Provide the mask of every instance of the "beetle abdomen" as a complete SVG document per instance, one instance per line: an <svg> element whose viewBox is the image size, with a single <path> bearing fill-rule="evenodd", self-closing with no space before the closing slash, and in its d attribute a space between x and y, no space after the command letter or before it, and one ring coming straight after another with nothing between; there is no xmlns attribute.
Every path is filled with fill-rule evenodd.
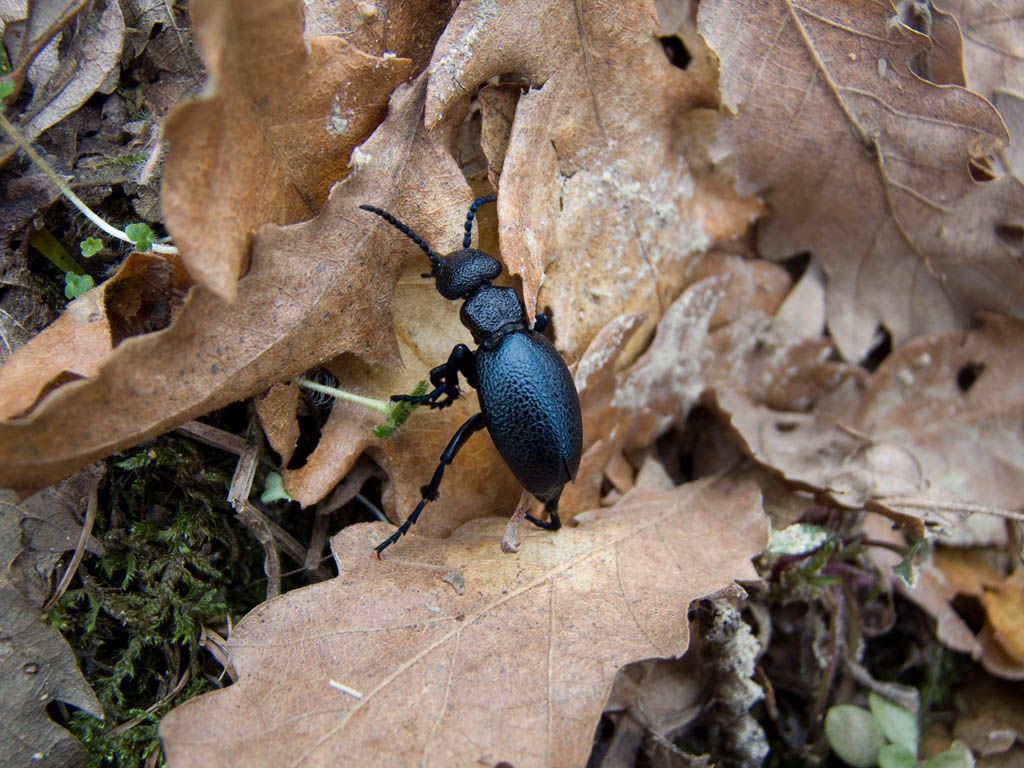
<svg viewBox="0 0 1024 768"><path fill-rule="evenodd" d="M579 399L571 376L563 360L552 344L540 332L525 331L507 334L494 349L481 348L476 355L477 391L487 428L499 452L524 488L543 502L555 497L565 483L574 478L579 467L582 445L582 426Z"/></svg>

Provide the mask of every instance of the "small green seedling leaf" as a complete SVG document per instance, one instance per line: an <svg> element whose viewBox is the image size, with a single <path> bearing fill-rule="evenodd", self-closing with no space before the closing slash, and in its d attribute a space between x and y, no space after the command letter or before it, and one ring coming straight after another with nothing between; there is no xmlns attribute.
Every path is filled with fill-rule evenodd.
<svg viewBox="0 0 1024 768"><path fill-rule="evenodd" d="M80 249L83 257L89 258L99 252L103 247L103 242L98 238L94 237L90 237L80 242Z"/></svg>
<svg viewBox="0 0 1024 768"><path fill-rule="evenodd" d="M975 764L975 760L973 754L966 744L957 739L949 749L931 758L924 763L920 768L974 768Z"/></svg>
<svg viewBox="0 0 1024 768"><path fill-rule="evenodd" d="M266 477L264 484L264 490L260 497L261 502L266 503L270 503L282 500L291 501L293 500L284 488L282 476L276 472L270 472Z"/></svg>
<svg viewBox="0 0 1024 768"><path fill-rule="evenodd" d="M390 438L404 424L418 405L403 401L391 403L390 414L385 422L372 428L373 434L380 439ZM416 386L411 394L415 397L423 396L427 390L426 380L421 380Z"/></svg>
<svg viewBox="0 0 1024 768"><path fill-rule="evenodd" d="M918 747L918 726L913 713L873 692L869 696L869 705L872 713L881 726L884 734L890 742L904 746L916 758Z"/></svg>
<svg viewBox="0 0 1024 768"><path fill-rule="evenodd" d="M886 746L880 750L878 760L879 768L915 768L916 764L916 759L914 754L904 746L900 744L893 743Z"/></svg>
<svg viewBox="0 0 1024 768"><path fill-rule="evenodd" d="M919 574L919 567L913 564L925 543L925 539L916 539L905 556L898 565L894 566L893 569L898 578L909 588L915 588Z"/></svg>
<svg viewBox="0 0 1024 768"><path fill-rule="evenodd" d="M14 87L13 83L9 78L8 80L0 81L0 100L4 100L13 93ZM0 104L0 110L6 105Z"/></svg>
<svg viewBox="0 0 1024 768"><path fill-rule="evenodd" d="M151 229L144 223L133 223L126 226L124 232L134 244L137 251L142 252L147 252L151 249L154 239L154 235Z"/></svg>
<svg viewBox="0 0 1024 768"><path fill-rule="evenodd" d="M73 299L77 298L92 288L95 284L93 278L89 275L77 275L72 272L67 272L65 275L65 294L68 299Z"/></svg>
<svg viewBox="0 0 1024 768"><path fill-rule="evenodd" d="M830 708L826 715L824 725L825 734L831 748L843 761L854 768L870 768L877 764L880 752L886 743L882 728L871 712L861 707L850 705L838 705Z"/></svg>
<svg viewBox="0 0 1024 768"><path fill-rule="evenodd" d="M771 530L768 552L773 555L800 555L809 553L819 548L830 537L830 532L823 527L811 524L803 524L797 523L780 530Z"/></svg>

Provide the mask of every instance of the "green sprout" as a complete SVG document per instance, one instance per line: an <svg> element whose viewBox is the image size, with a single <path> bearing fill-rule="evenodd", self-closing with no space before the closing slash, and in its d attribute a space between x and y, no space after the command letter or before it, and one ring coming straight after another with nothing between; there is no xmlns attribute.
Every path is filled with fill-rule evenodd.
<svg viewBox="0 0 1024 768"><path fill-rule="evenodd" d="M283 500L288 501L293 500L284 488L282 476L277 472L272 471L267 474L264 483L264 490L260 497L261 502L266 503L270 503Z"/></svg>
<svg viewBox="0 0 1024 768"><path fill-rule="evenodd" d="M893 567L893 570L899 579L909 588L913 588L916 584L919 573L919 567L914 564L914 561L917 557L926 543L925 539L913 537L909 537L912 543L908 551L899 564Z"/></svg>
<svg viewBox="0 0 1024 768"><path fill-rule="evenodd" d="M94 279L89 275L77 275L70 271L65 273L65 296L69 299L73 299L77 298L95 286Z"/></svg>
<svg viewBox="0 0 1024 768"><path fill-rule="evenodd" d="M824 728L826 738L833 752L848 765L858 768L869 768L876 765L882 768L972 768L975 760L969 749L962 742L956 741L945 751L923 762L918 762L919 733L917 720L912 712L873 692L869 694L870 710L859 706L843 704L831 707L826 714Z"/></svg>
<svg viewBox="0 0 1024 768"><path fill-rule="evenodd" d="M89 259L103 248L103 243L99 238L93 237L89 237L80 243L80 249L83 257Z"/></svg>
<svg viewBox="0 0 1024 768"><path fill-rule="evenodd" d="M148 225L144 223L133 223L126 225L124 231L130 241L134 244L137 251L143 253L148 252L152 247L154 239L154 234Z"/></svg>
<svg viewBox="0 0 1024 768"><path fill-rule="evenodd" d="M333 387L322 384L300 376L296 381L300 386L381 412L386 416L386 421L374 427L373 432L375 436L381 439L387 439L394 435L415 409L418 405L404 401L394 402L365 397ZM413 398L425 395L428 386L426 380L421 380L415 387L412 393Z"/></svg>

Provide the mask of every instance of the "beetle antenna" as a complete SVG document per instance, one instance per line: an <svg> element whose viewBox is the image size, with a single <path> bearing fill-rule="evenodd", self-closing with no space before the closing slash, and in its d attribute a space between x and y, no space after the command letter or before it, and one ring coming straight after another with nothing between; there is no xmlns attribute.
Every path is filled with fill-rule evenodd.
<svg viewBox="0 0 1024 768"><path fill-rule="evenodd" d="M463 249L469 249L471 242L472 224L477 210L484 204L497 200L497 195L493 194L480 197L473 201L468 210L465 225L465 233L463 243Z"/></svg>
<svg viewBox="0 0 1024 768"><path fill-rule="evenodd" d="M360 209L373 213L379 216L408 237L418 246L423 250L428 257L435 268L440 265L441 259L429 246L424 240L409 227L387 212L381 209L368 205L359 205Z"/></svg>

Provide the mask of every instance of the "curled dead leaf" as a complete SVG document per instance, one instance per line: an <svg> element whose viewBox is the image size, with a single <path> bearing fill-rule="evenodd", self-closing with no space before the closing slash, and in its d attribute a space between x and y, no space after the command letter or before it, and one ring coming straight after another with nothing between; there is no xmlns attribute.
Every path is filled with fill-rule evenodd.
<svg viewBox="0 0 1024 768"><path fill-rule="evenodd" d="M256 229L267 222L286 224L313 217L324 203L331 185L347 174L350 154L383 119L390 94L410 73L411 62L401 57L368 54L333 35L304 39L301 4L288 0L245 0L241 2L192 2L190 9L194 32L209 67L214 90L197 101L179 106L166 118L165 134L170 143L162 193L165 222L193 279L231 301L237 296L236 280L248 268L248 252Z"/></svg>

